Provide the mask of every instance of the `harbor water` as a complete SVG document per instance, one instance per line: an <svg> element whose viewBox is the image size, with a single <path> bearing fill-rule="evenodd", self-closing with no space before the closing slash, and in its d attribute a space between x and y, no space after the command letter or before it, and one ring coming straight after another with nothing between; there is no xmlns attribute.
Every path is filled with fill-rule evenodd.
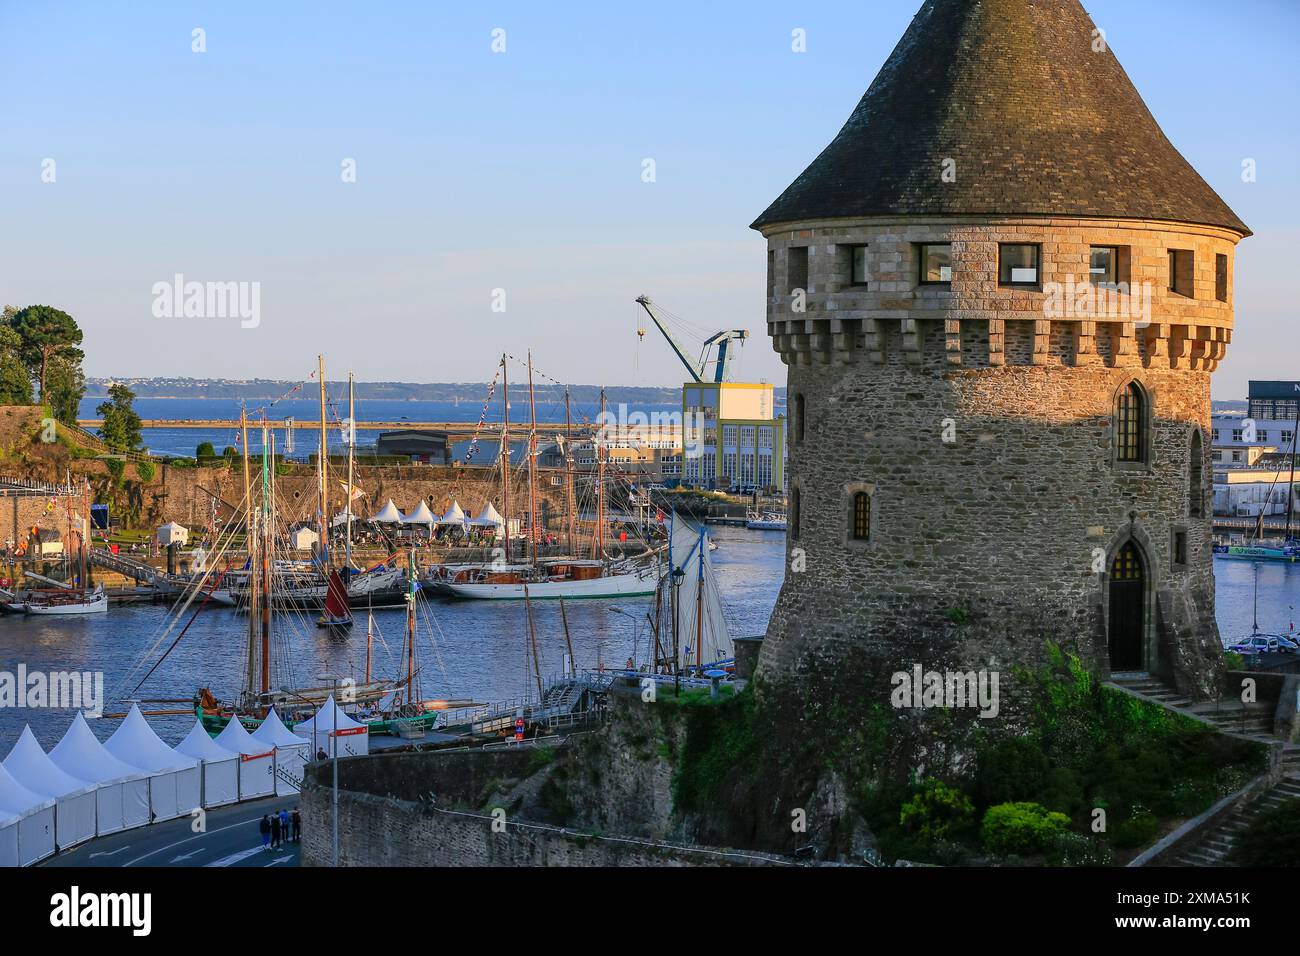
<svg viewBox="0 0 1300 956"><path fill-rule="evenodd" d="M106 614L78 618L0 617L0 670L14 672L21 662L30 671L103 671L109 713L117 709L111 697L190 699L198 686L208 685L220 698L232 697L242 682L247 619L229 609L203 610L161 666L136 691L136 685L184 625L183 619L140 668L136 665L166 632L169 608L163 605L115 606ZM423 696L427 699L502 700L535 692L525 606L518 602L465 602L428 598L417 642ZM782 580L784 533L715 526L710 532L721 546L711 555L730 630L739 637L763 634ZM622 667L629 657L645 660L652 598L565 602L570 634L578 668ZM280 684L310 686L322 673L362 679L365 663L365 616L359 612L357 626L347 635L316 629L310 615L278 616L282 637L272 647ZM1252 561L1216 559L1217 619L1225 645L1251 632L1255 582ZM1258 614L1261 631L1285 633L1292 629L1300 596L1300 565L1259 563ZM0 708L0 754L6 751L27 722L43 745L52 746L69 724L71 710ZM406 612L400 609L375 610L373 673L382 678L404 674L403 639ZM567 650L558 603L533 603L543 676L560 674ZM193 718L176 716L153 719L164 739L174 743L188 731ZM118 723L108 718L92 723L99 737L107 737ZM184 704L150 704L146 709L179 708Z"/></svg>

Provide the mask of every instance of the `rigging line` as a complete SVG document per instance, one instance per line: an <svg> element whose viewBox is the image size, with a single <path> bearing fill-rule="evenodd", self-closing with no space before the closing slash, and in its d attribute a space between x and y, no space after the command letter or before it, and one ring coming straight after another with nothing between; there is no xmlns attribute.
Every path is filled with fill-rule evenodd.
<svg viewBox="0 0 1300 956"><path fill-rule="evenodd" d="M208 592L200 606L196 609L188 622L163 655L145 675L133 689L130 696L134 697L141 687L165 660L183 638L199 615L206 606L211 597L211 592ZM219 583L225 572L223 572L217 579Z"/></svg>

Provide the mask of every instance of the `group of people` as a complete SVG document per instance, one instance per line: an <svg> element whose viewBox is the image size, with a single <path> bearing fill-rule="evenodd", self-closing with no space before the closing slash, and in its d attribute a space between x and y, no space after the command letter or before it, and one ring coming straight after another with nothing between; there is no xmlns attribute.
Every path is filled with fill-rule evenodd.
<svg viewBox="0 0 1300 956"><path fill-rule="evenodd" d="M299 810L295 808L290 812L284 808L263 817L259 825L262 848L269 850L280 847L284 843L301 841L301 818Z"/></svg>

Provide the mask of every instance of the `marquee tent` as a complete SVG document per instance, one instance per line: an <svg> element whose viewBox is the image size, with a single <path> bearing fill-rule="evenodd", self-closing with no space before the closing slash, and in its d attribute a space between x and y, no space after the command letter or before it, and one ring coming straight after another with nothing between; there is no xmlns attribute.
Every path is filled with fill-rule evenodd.
<svg viewBox="0 0 1300 956"><path fill-rule="evenodd" d="M172 819L188 814L201 805L201 774L198 762L195 758L179 754L161 740L147 722L136 704L132 704L127 716L104 746L108 752L127 764L149 773L151 816L155 822Z"/></svg>
<svg viewBox="0 0 1300 956"><path fill-rule="evenodd" d="M295 725L293 733L310 741L312 754L323 749L329 757L335 756L336 747L338 757L368 754L368 727L347 716L337 705L332 694L312 718Z"/></svg>
<svg viewBox="0 0 1300 956"><path fill-rule="evenodd" d="M95 786L70 775L55 765L39 744L29 727L25 728L2 765L18 782L35 793L55 800L55 838L58 849L69 848L94 837L96 832L96 805Z"/></svg>
<svg viewBox="0 0 1300 956"><path fill-rule="evenodd" d="M60 741L49 753L50 758L60 769L77 779L96 784L96 832L100 836L148 824L150 820L149 774L123 762L103 748L79 711Z"/></svg>
<svg viewBox="0 0 1300 956"><path fill-rule="evenodd" d="M400 523L404 520L402 515L391 498L390 498L381 510L369 520L376 523L395 524Z"/></svg>
<svg viewBox="0 0 1300 956"><path fill-rule="evenodd" d="M215 742L204 729L201 720L197 719L188 736L175 747L176 753L200 760L202 772L202 806L209 808L238 802L239 796L239 781L240 755L226 749Z"/></svg>
<svg viewBox="0 0 1300 956"><path fill-rule="evenodd" d="M273 746L275 757L275 791L277 795L296 793L300 792L304 771L304 765L310 758L307 741L291 732L282 722L273 707L257 730L251 736L253 740Z"/></svg>
<svg viewBox="0 0 1300 956"><path fill-rule="evenodd" d="M274 763L274 749L269 745L253 739L238 718L232 717L215 740L219 746L240 755L239 776L239 800L245 800L273 794L275 790Z"/></svg>
<svg viewBox="0 0 1300 956"><path fill-rule="evenodd" d="M440 520L441 523L458 526L463 525L466 519L465 513L457 501L453 500L452 504Z"/></svg>
<svg viewBox="0 0 1300 956"><path fill-rule="evenodd" d="M491 502L487 502L483 507L477 517L467 522L470 526L479 527L493 527L497 529L498 534L504 534L504 519Z"/></svg>
<svg viewBox="0 0 1300 956"><path fill-rule="evenodd" d="M55 850L55 801L31 791L16 780L4 767L0 765L0 866L27 866L53 854Z"/></svg>
<svg viewBox="0 0 1300 956"><path fill-rule="evenodd" d="M403 516L401 520L403 524L424 525L431 527L439 522L438 517L433 514L423 499L421 499L418 504L410 513Z"/></svg>

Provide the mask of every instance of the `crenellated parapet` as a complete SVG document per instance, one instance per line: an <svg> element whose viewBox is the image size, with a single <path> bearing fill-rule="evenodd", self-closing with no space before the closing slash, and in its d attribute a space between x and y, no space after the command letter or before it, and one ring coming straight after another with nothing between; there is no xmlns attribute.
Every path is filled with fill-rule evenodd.
<svg viewBox="0 0 1300 956"><path fill-rule="evenodd" d="M1241 235L1226 229L1142 220L914 218L788 224L763 230L768 242L768 331L786 365L885 363L973 368L1013 365L1051 365L1162 368L1214 371L1231 340L1233 251ZM1034 258L1033 281L1008 282L1007 249ZM924 271L934 248L948 256L947 272L937 275ZM1102 278L1097 261L1108 263Z"/></svg>

